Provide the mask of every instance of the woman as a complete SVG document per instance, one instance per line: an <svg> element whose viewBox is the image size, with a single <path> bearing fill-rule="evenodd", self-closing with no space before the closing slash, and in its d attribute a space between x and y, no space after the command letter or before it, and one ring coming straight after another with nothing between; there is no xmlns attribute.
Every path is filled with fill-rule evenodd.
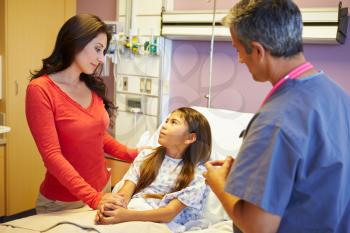
<svg viewBox="0 0 350 233"><path fill-rule="evenodd" d="M106 87L103 81L99 76L111 36L105 23L96 16L88 14L82 14L71 17L60 29L53 52L49 57L43 60L43 65L41 69L33 73L27 89L26 102L26 115L29 126L47 170L45 178L41 186L36 208L38 213L43 213L67 209L78 208L86 204L94 209L107 201L115 202L117 197L113 196L108 189L109 174L106 168L104 157L104 152L119 159L131 162L137 155L137 149L129 149L112 138L106 131L109 124L109 118L117 108L106 97Z"/></svg>

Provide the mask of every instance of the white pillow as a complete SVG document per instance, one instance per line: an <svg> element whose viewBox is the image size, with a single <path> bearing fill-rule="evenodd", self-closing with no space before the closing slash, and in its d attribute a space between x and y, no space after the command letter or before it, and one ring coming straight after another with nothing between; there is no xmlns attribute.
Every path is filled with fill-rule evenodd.
<svg viewBox="0 0 350 233"><path fill-rule="evenodd" d="M211 160L220 160L224 159L229 155L236 157L240 147L242 140L239 136L241 132L245 129L253 115L252 113L245 113L227 110L193 106L192 108L202 113L207 119L211 127L212 139L212 145ZM210 191L206 205L204 209L204 216L213 224L221 221L230 219L219 201L213 192ZM161 125L159 126L156 132L151 135L148 131L142 136L137 146L158 146L158 138Z"/></svg>
<svg viewBox="0 0 350 233"><path fill-rule="evenodd" d="M236 157L242 142L242 139L238 137L246 127L253 115L252 113L245 113L228 110L199 107L194 106L192 108L202 113L207 119L210 125L212 133L212 148L211 159L216 160L225 159L229 155Z"/></svg>
<svg viewBox="0 0 350 233"><path fill-rule="evenodd" d="M245 113L227 110L201 107L192 107L203 114L207 119L210 125L212 134L212 145L211 160L223 160L229 155L236 157L242 142L242 139L238 137L244 129L245 129L253 115L252 113ZM213 224L217 223L217 222L230 219L220 202L212 191L210 191L204 211L204 216Z"/></svg>

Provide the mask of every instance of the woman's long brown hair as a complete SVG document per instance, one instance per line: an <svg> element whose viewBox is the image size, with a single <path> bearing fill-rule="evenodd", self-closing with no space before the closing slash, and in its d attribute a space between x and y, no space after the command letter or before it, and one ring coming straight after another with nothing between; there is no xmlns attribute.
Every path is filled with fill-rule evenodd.
<svg viewBox="0 0 350 233"><path fill-rule="evenodd" d="M183 107L172 112L179 112L182 118L183 117L188 125L188 129L189 133L196 133L196 141L189 145L186 149L182 158L183 162L183 166L177 178L174 186L172 187L171 192L179 191L188 186L194 177L196 167L199 163L203 163L209 160L211 151L212 142L210 125L205 117L197 111L191 108ZM140 178L136 186L134 193L135 194L147 187L154 181L157 176L165 156L166 148L162 146L160 146L140 165ZM165 194L160 194L159 196L155 195L151 195L148 197L160 198Z"/></svg>
<svg viewBox="0 0 350 233"><path fill-rule="evenodd" d="M31 72L31 80L35 79L44 75L49 75L63 70L69 67L73 62L77 54L84 49L84 47L100 33L106 34L107 38L107 42L104 54L107 52L111 38L111 34L106 24L97 16L90 14L78 14L67 20L61 28L57 36L55 46L50 56L42 60L42 67L38 70ZM107 91L107 88L103 80L100 75L102 70L102 65L101 63L93 74L89 74L81 73L80 80L84 81L87 87L91 90L95 92L98 96L102 98L109 116L113 116L117 109L114 105L112 101L108 99L106 95Z"/></svg>

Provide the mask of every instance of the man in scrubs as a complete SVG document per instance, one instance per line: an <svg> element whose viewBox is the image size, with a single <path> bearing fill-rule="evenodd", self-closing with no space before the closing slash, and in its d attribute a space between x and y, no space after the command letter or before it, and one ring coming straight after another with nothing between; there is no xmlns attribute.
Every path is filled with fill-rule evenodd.
<svg viewBox="0 0 350 233"><path fill-rule="evenodd" d="M302 35L302 20L299 8L290 0L242 0L233 7L223 21L230 29L233 47L238 51L239 61L247 66L255 81L260 82L271 82L272 88L242 135L243 143L235 161L229 157L224 161L213 161L206 164L208 170L204 175L208 183L221 202L233 221L235 229L239 228L243 232L323 233L327 232L342 233L350 232L350 96L323 72L318 70L306 60L303 54Z"/></svg>

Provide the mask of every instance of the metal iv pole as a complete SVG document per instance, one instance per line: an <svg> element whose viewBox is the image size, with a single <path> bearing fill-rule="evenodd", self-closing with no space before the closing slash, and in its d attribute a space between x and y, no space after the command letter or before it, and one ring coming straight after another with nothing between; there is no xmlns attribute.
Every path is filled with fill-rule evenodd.
<svg viewBox="0 0 350 233"><path fill-rule="evenodd" d="M215 31L216 19L215 21L216 11L216 0L214 0L213 12L212 29L211 40L210 55L209 72L209 83L208 94L204 97L207 98L207 107L210 108L211 106L211 95L212 79L212 75L213 57L214 47Z"/></svg>

